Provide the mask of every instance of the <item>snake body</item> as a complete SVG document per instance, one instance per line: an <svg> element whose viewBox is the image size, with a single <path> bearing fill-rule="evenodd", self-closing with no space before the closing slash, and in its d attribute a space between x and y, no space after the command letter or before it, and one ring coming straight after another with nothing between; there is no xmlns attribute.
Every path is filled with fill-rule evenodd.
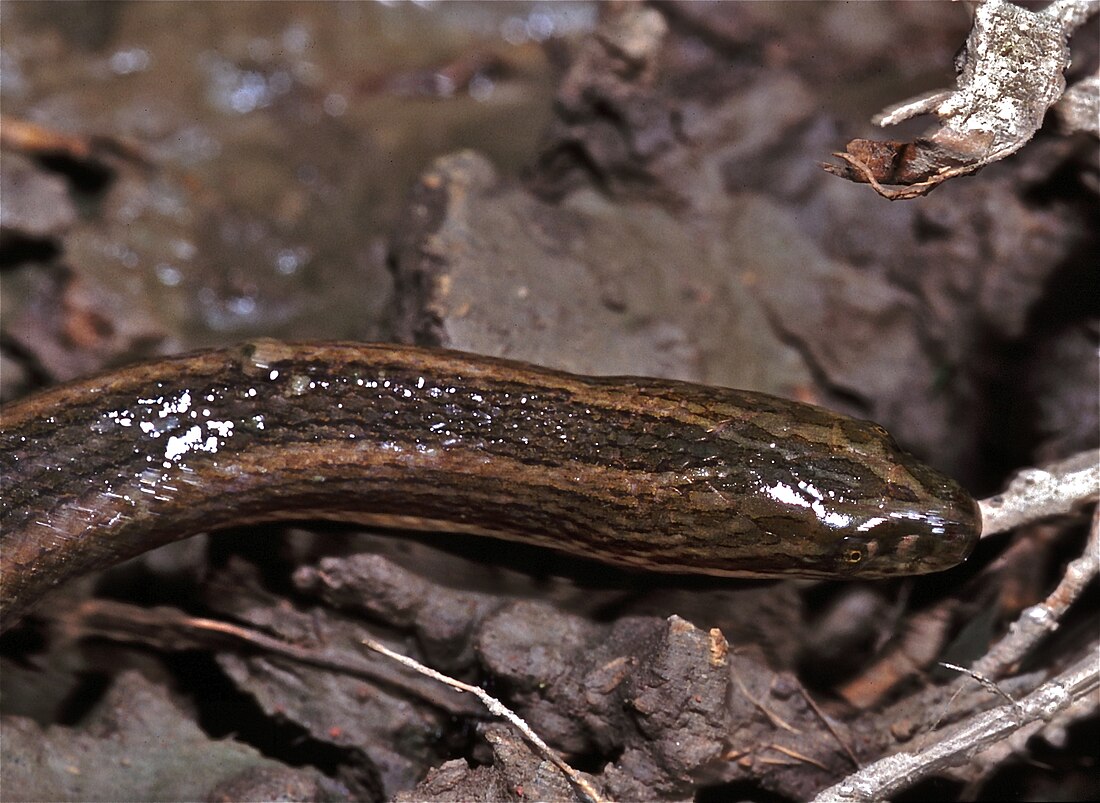
<svg viewBox="0 0 1100 803"><path fill-rule="evenodd" d="M769 395L658 379L585 377L505 360L406 346L339 343L289 344L265 340L140 364L57 387L0 410L0 624L8 626L47 591L65 580L192 534L250 522L319 519L500 537L636 569L749 577L881 577L938 571L962 562L978 539L980 524L976 504L956 483L901 451L881 426Z"/></svg>

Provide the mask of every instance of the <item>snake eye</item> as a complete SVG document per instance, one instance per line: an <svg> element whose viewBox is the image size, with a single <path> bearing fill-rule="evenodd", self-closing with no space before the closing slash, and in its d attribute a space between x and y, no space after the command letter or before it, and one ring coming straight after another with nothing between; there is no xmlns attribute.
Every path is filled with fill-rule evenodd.
<svg viewBox="0 0 1100 803"><path fill-rule="evenodd" d="M843 571L853 571L859 569L877 553L877 540L851 536L845 536L839 543L835 554L836 558L837 569Z"/></svg>

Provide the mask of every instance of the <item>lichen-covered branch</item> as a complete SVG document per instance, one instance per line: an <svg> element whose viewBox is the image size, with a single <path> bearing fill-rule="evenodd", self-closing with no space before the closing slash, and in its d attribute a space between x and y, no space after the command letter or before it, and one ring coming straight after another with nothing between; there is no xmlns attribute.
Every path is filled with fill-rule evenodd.
<svg viewBox="0 0 1100 803"><path fill-rule="evenodd" d="M1047 111L1067 91L1063 73L1070 61L1068 41L1074 30L1100 8L1097 0L1059 0L1035 12L1004 0L985 0L976 5L973 26L961 56L956 89L938 90L890 107L875 118L876 125L893 125L917 115L935 114L941 127L912 142L855 139L848 143L845 152L833 154L847 164L823 164L825 170L853 181L869 183L883 196L893 200L920 196L952 177L969 174L1022 148L1041 126ZM888 189L887 185L905 185L899 189Z"/></svg>
<svg viewBox="0 0 1100 803"><path fill-rule="evenodd" d="M1007 635L973 666L972 670L980 674L995 677L1003 676L1011 667L1024 658L1039 641L1057 628L1064 614L1092 580L1100 574L1100 510L1096 510L1093 516L1089 539L1081 556L1069 564L1059 585L1043 602L1025 609L1010 629Z"/></svg>
<svg viewBox="0 0 1100 803"><path fill-rule="evenodd" d="M1100 571L1100 513L1094 513L1090 536L1081 557L1070 563L1061 582L1046 600L1023 611L1004 638L970 668L969 675L1008 700L1008 704L978 714L937 736L936 742L919 750L891 755L869 765L819 794L814 802L880 800L905 789L929 775L955 767L982 751L985 764L995 766L1057 716L1071 721L1094 713L1098 703L1095 695L1100 687L1100 667L1096 660L1096 641L1086 648L1084 656L1062 674L1031 692L1023 699L1015 702L988 679L1001 676L1029 653L1039 641L1057 627L1059 620ZM1064 462L1070 464L1082 456Z"/></svg>
<svg viewBox="0 0 1100 803"><path fill-rule="evenodd" d="M1100 669L1093 651L1076 661L1071 667L1018 702L1005 704L976 715L956 729L950 736L922 750L909 753L899 753L877 761L820 793L814 799L814 803L846 803L886 799L933 773L947 769L964 761L969 757L1026 727L1038 729L1045 722L1100 689Z"/></svg>
<svg viewBox="0 0 1100 803"><path fill-rule="evenodd" d="M979 502L982 518L983 538L1006 531L1025 524L1053 516L1069 514L1086 503L1097 500L1100 495L1100 454L1095 450L1089 450L1042 468L1030 468L1019 471L1003 492Z"/></svg>
<svg viewBox="0 0 1100 803"><path fill-rule="evenodd" d="M1052 109L1058 116L1061 128L1067 133L1083 131L1100 137L1100 73L1080 80L1068 89Z"/></svg>

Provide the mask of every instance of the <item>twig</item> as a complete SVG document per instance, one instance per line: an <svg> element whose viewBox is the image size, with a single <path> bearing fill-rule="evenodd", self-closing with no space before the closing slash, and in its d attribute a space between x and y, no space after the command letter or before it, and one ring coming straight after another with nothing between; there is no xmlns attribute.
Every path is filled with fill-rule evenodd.
<svg viewBox="0 0 1100 803"><path fill-rule="evenodd" d="M924 750L912 753L899 753L877 761L818 794L813 803L846 803L883 800L934 773L963 762L976 753L1028 725L1039 726L1077 701L1100 689L1100 670L1095 655L1090 652L1062 674L1040 687L1016 704L1009 704L977 714L960 727L950 736Z"/></svg>
<svg viewBox="0 0 1100 803"><path fill-rule="evenodd" d="M526 722L502 703L479 687L471 685L445 675L420 663L413 659L391 650L373 639L365 639L362 643L369 648L386 656L416 671L455 689L473 694L480 700L493 715L504 718L519 730L537 752L556 766L566 777L570 783L583 799L592 803L604 803L604 799L588 780L569 765L551 748L542 740Z"/></svg>
<svg viewBox="0 0 1100 803"><path fill-rule="evenodd" d="M831 720L821 709L816 702L800 682L798 687L802 696L810 707L825 726L847 755L857 769L861 767L861 763L847 742L837 730Z"/></svg>
<svg viewBox="0 0 1100 803"><path fill-rule="evenodd" d="M1080 131L1090 133L1095 136L1100 136L1100 73L1080 80L1066 91L1061 98L1052 108L1058 118L1062 131L1068 134Z"/></svg>
<svg viewBox="0 0 1100 803"><path fill-rule="evenodd" d="M382 662L375 665L365 663L359 655L352 659L333 652L288 642L257 630L214 619L192 616L176 609L163 607L147 608L104 599L89 599L73 609L63 609L53 616L47 611L38 614L48 616L67 638L95 637L150 646L167 651L199 649L257 653L281 657L299 664L371 681L414 696L455 716L472 716L478 710L464 701L468 699L445 691L416 677L402 677L390 670L390 665Z"/></svg>
<svg viewBox="0 0 1100 803"><path fill-rule="evenodd" d="M750 703L768 719L775 728L785 730L794 734L802 734L800 730L786 722L780 717L765 706L760 700L753 696L734 667L731 665L731 674L741 693Z"/></svg>
<svg viewBox="0 0 1100 803"><path fill-rule="evenodd" d="M1100 513L1099 509L1094 515L1090 535L1083 554L1069 565L1060 584L1046 600L1024 611L1003 639L969 669L947 665L967 674L1009 701L1006 705L977 715L949 736L926 748L913 752L895 754L872 764L819 794L815 801L879 800L904 789L922 778L960 762L1010 735L1022 735L1024 729L1037 730L1054 715L1067 709L1100 687L1100 668L1093 647L1074 667L1017 702L988 679L1001 675L1028 653L1040 639L1056 627L1061 617L1093 578L1100 574ZM1092 710L1091 706L1081 706L1083 712Z"/></svg>
<svg viewBox="0 0 1100 803"><path fill-rule="evenodd" d="M977 682L990 693L1001 697L1011 704L1018 705L1015 699L993 681L977 670L967 668L948 662L939 662L939 665L948 669L964 674L968 676Z"/></svg>
<svg viewBox="0 0 1100 803"><path fill-rule="evenodd" d="M1025 610L1010 628L1008 634L970 669L984 676L997 677L1001 676L1026 655L1039 640L1055 629L1065 612L1084 590L1088 583L1100 573L1100 509L1094 512L1090 535L1082 555L1069 564L1059 585L1046 600Z"/></svg>
<svg viewBox="0 0 1100 803"><path fill-rule="evenodd" d="M982 515L983 537L1006 531L1024 524L1052 516L1072 513L1077 507L1100 497L1100 454L1093 449L1041 468L1026 469L1019 472L1002 493L979 502Z"/></svg>
<svg viewBox="0 0 1100 803"><path fill-rule="evenodd" d="M872 120L879 126L889 126L919 115L935 114L941 126L911 143L857 139L848 143L844 153L834 154L849 165L822 164L829 173L870 184L880 195L893 200L915 197L954 177L969 174L1022 148L1041 126L1047 112L1066 92L1064 72L1070 61L1069 37L1100 5L1093 0L1056 0L1044 9L1032 10L1006 0L975 0L972 27L964 47L955 89L939 89L891 106ZM1079 93L1065 105L1071 115L1095 106L1095 98ZM888 190L883 184L903 185L906 189Z"/></svg>

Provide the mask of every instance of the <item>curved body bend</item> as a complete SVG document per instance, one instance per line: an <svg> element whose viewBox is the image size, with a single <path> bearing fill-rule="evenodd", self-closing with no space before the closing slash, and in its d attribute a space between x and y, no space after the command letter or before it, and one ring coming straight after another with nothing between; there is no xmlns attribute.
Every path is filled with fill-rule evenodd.
<svg viewBox="0 0 1100 803"><path fill-rule="evenodd" d="M652 379L583 377L503 360L415 347L340 343L288 344L267 340L141 364L48 390L0 410L0 627L9 625L48 589L70 578L194 534L242 523L292 519L323 519L497 536L623 566L660 571L751 577L880 577L938 571L962 562L978 539L980 522L976 504L956 483L900 451L883 428L815 407L756 393Z"/></svg>

